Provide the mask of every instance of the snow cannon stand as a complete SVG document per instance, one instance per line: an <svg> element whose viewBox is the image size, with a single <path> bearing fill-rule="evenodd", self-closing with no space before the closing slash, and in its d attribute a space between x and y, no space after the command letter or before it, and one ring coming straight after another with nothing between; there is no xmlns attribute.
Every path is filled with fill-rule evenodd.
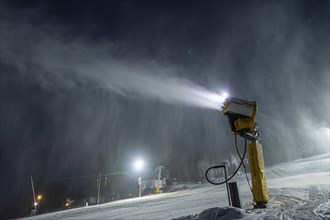
<svg viewBox="0 0 330 220"><path fill-rule="evenodd" d="M267 186L266 182L264 162L261 143L258 143L259 137L259 127L255 121L256 114L258 106L256 102L254 101L243 100L238 98L227 98L222 106L221 113L228 117L228 118L232 133L235 137L235 145L238 156L240 160L240 164L234 173L227 179L225 181L216 183L210 180L207 173L212 169L220 168L216 166L211 167L206 171L205 176L208 182L215 185L227 184L230 179L234 177L242 165L243 165L246 177L253 196L254 208L258 209L261 208L266 208L266 205L269 199ZM232 184L231 192L233 200L237 201L235 207L241 206L236 182ZM248 149L248 153L250 169L252 181L252 188L249 182L244 161L247 149ZM245 139L245 146L243 155L240 154L237 144L237 134ZM250 141L249 145L246 141Z"/></svg>

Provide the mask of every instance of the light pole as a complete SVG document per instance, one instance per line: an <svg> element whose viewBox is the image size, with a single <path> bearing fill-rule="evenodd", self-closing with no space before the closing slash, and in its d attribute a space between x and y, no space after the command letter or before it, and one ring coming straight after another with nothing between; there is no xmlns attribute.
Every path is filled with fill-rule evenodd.
<svg viewBox="0 0 330 220"><path fill-rule="evenodd" d="M34 210L35 215L37 211L37 204L35 194L34 185L32 175L31 176L31 183L33 195L34 203L34 207L35 209Z"/></svg>
<svg viewBox="0 0 330 220"><path fill-rule="evenodd" d="M158 169L158 182L156 188L156 193L160 193L161 191L160 192L161 178L161 173L162 169L166 168L165 167L161 165L157 167Z"/></svg>
<svg viewBox="0 0 330 220"><path fill-rule="evenodd" d="M141 173L144 165L144 161L140 159L136 161L134 165L136 170L139 172L138 184L139 186L139 196L140 198L142 193L141 191L142 177Z"/></svg>
<svg viewBox="0 0 330 220"><path fill-rule="evenodd" d="M100 190L101 184L101 180L102 176L101 178L101 173L99 174L98 185L98 191L97 202L97 206L99 204L100 196Z"/></svg>

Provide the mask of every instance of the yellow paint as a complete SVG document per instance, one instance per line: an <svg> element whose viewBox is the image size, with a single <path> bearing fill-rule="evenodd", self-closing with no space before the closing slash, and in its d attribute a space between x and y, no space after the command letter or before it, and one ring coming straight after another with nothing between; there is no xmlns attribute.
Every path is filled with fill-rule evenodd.
<svg viewBox="0 0 330 220"><path fill-rule="evenodd" d="M269 198L266 181L265 172L264 162L262 149L262 145L255 141L254 141L248 145L248 149L249 161L251 175L252 181L252 189L254 200L255 202L266 203L268 202Z"/></svg>
<svg viewBox="0 0 330 220"><path fill-rule="evenodd" d="M236 130L237 131L239 131L243 129L249 129L249 131L252 131L254 127L255 123L253 118L239 118L235 120L234 123Z"/></svg>

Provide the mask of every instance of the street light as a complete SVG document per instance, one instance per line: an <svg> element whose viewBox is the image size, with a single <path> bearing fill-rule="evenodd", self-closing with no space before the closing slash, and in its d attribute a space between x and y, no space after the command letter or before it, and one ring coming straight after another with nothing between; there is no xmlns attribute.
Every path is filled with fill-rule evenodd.
<svg viewBox="0 0 330 220"><path fill-rule="evenodd" d="M42 199L42 195L38 195L37 198L38 202L39 201Z"/></svg>
<svg viewBox="0 0 330 220"><path fill-rule="evenodd" d="M38 194L36 198L38 202L35 203L35 205L37 213L40 213L40 201L41 201L43 197L40 193L39 196Z"/></svg>
<svg viewBox="0 0 330 220"><path fill-rule="evenodd" d="M140 159L136 161L134 165L136 170L139 171L138 186L139 184L139 197L141 197L141 196L142 192L141 194L142 188L141 190L142 179L141 172L144 166L144 161Z"/></svg>
<svg viewBox="0 0 330 220"><path fill-rule="evenodd" d="M135 169L139 171L141 171L144 165L144 161L140 159L136 161L135 164Z"/></svg>

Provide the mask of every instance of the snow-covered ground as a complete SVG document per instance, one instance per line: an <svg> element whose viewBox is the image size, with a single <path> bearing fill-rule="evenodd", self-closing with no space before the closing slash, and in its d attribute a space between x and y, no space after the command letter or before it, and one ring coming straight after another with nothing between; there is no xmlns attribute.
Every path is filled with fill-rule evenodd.
<svg viewBox="0 0 330 220"><path fill-rule="evenodd" d="M32 217L26 219L127 219L162 219L199 220L214 219L218 220L223 219L330 219L330 192L329 154L325 154L305 159L293 161L292 163L284 163L267 169L266 173L270 199L267 209L252 209L252 196L244 176L235 178L239 186L241 200L243 207L242 209L228 207L227 195L225 186L215 186L208 184L187 184L184 190L156 195L145 196L141 198L135 198L112 202L95 206L85 207L46 214Z"/></svg>

